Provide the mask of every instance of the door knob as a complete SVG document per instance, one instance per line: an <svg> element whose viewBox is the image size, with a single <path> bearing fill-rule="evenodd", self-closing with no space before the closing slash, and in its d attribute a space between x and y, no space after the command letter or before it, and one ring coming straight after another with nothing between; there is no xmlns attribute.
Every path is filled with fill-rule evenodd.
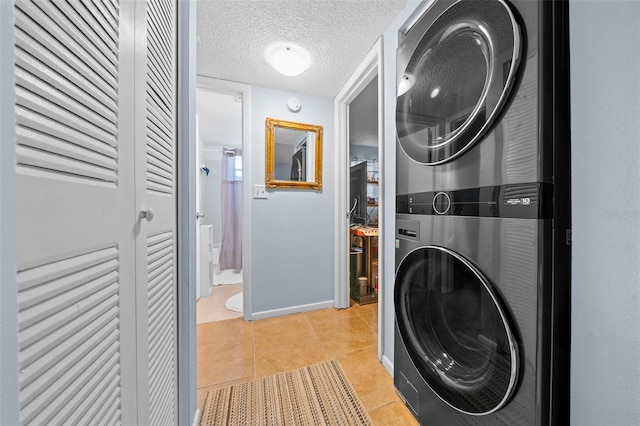
<svg viewBox="0 0 640 426"><path fill-rule="evenodd" d="M140 211L139 216L140 219L146 219L148 222L152 220L154 216L154 213L152 209L150 208L148 208Z"/></svg>
<svg viewBox="0 0 640 426"><path fill-rule="evenodd" d="M199 219L204 217L206 215L203 213L197 212L196 214L196 218Z"/></svg>

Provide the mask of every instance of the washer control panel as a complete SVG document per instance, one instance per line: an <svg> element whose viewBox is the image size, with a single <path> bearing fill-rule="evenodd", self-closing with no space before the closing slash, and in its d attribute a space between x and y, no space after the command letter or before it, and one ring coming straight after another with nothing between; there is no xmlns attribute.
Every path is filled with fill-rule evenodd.
<svg viewBox="0 0 640 426"><path fill-rule="evenodd" d="M477 217L507 217L529 219L546 219L552 217L553 212L552 183L533 183L529 184L520 184L473 188L448 191L438 191L415 193L396 196L396 212L400 214L437 215L447 215Z"/></svg>

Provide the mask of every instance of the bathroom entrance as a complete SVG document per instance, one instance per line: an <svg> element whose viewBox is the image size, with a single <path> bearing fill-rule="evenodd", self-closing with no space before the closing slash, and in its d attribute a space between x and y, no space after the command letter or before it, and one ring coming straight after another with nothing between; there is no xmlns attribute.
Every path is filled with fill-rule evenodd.
<svg viewBox="0 0 640 426"><path fill-rule="evenodd" d="M214 90L200 84L196 90L196 108L197 148L196 160L197 260L197 323L202 323L242 317L243 312L242 217L243 203L242 97L240 93Z"/></svg>

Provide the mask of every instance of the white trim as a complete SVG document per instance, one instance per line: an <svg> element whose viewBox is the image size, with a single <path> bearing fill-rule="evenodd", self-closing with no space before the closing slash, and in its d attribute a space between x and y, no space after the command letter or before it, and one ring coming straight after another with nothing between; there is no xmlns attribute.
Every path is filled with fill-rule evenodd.
<svg viewBox="0 0 640 426"><path fill-rule="evenodd" d="M195 33L196 21L196 8L193 2L178 1L177 46L177 63L178 87L177 112L178 116L177 135L179 143L177 145L177 231L178 243L177 264L178 284L177 288L178 310L178 424L188 424L197 407L197 379L196 298L194 286L187 284L196 281L196 237L195 233L196 213L195 198L191 197L191 188L195 188L195 175L193 171L195 164L195 93L196 47Z"/></svg>
<svg viewBox="0 0 640 426"><path fill-rule="evenodd" d="M197 87L222 93L242 94L242 138L243 160L243 214L242 233L243 291L243 318L248 321L253 319L252 314L252 272L251 244L252 192L252 163L251 140L251 86L244 84L197 75Z"/></svg>
<svg viewBox="0 0 640 426"><path fill-rule="evenodd" d="M431 7L435 0L427 0L415 9L400 28L399 31L400 36L399 39L402 40L403 36L416 24L427 10Z"/></svg>
<svg viewBox="0 0 640 426"><path fill-rule="evenodd" d="M336 98L334 102L334 119L335 125L334 176L335 187L334 214L335 219L334 236L334 307L341 309L349 307L349 275L348 251L349 237L348 232L349 220L347 187L344 183L349 176L344 165L349 158L348 147L345 141L348 137L348 121L344 117L348 116L348 106Z"/></svg>
<svg viewBox="0 0 640 426"><path fill-rule="evenodd" d="M383 366L392 377L394 376L394 364L386 355L382 357L382 362Z"/></svg>
<svg viewBox="0 0 640 426"><path fill-rule="evenodd" d="M349 206L348 198L349 158L349 147L348 106L376 75L380 75L379 59L381 55L381 43L379 39L340 91L334 100L334 111L336 148L334 153L335 175L335 215L336 219L334 257L335 268L334 287L335 308L349 308L349 282L348 247L349 236L347 231L349 226L348 214ZM380 145L380 134L378 142Z"/></svg>
<svg viewBox="0 0 640 426"><path fill-rule="evenodd" d="M387 216L384 208L378 208L378 224L379 228L378 239L378 353L378 359L382 360L384 350L385 300L385 295L388 288L393 289L394 284L394 280L387 282L384 280L386 269L386 257L384 249L387 245L385 233L386 229L395 229L395 215L391 215L391 227L387 226ZM385 137L384 132L384 107L385 103L384 88L384 73L383 68L384 60L382 36L377 44L378 52L378 146L379 172L379 193L378 206L387 206L386 195L387 184L388 180L387 171L388 170L384 144ZM395 198L391 204L395 206Z"/></svg>
<svg viewBox="0 0 640 426"><path fill-rule="evenodd" d="M252 315L252 320L257 320L293 314L312 311L322 309L330 308L334 306L334 300L327 300L329 301L320 302L309 304L301 305L290 307L277 309L266 311L257 312Z"/></svg>
<svg viewBox="0 0 640 426"><path fill-rule="evenodd" d="M348 233L349 223L348 217L349 159L349 127L348 106L377 75L378 81L378 155L381 177L379 191L380 196L379 205L384 207L385 179L383 173L385 164L384 157L384 98L383 53L381 37L376 43L334 99L335 133L336 148L334 157L335 171L335 219L336 217L334 256L335 271L334 282L334 302L336 308L345 308L349 306L349 284L348 245L349 237ZM379 260L378 327L378 359L382 358L384 337L384 293L386 284L384 280L385 268L385 257L383 248L385 243L384 230L386 226L385 215L383 209L379 209Z"/></svg>
<svg viewBox="0 0 640 426"><path fill-rule="evenodd" d="M198 408L197 408L193 418L192 425L193 426L198 426L200 423L201 418L202 414L201 410Z"/></svg>
<svg viewBox="0 0 640 426"><path fill-rule="evenodd" d="M16 168L15 97L14 1L0 1L0 76L0 142L0 208L0 343L0 422L3 425L19 424L19 384L17 290L16 272L17 268L17 207Z"/></svg>

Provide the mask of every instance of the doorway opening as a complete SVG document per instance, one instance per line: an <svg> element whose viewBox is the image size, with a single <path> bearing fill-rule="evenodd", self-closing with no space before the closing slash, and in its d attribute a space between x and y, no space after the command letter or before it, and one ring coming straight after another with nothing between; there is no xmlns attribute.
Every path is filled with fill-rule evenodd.
<svg viewBox="0 0 640 426"><path fill-rule="evenodd" d="M196 90L196 124L197 132L196 155L196 208L197 212L196 231L197 304L196 323L202 323L243 317L242 217L243 187L243 103L242 94L234 91L218 91L199 85Z"/></svg>
<svg viewBox="0 0 640 426"><path fill-rule="evenodd" d="M352 302L362 306L377 303L379 286L378 261L379 187L380 182L377 103L378 95L378 78L376 75L349 105L349 142L348 146L350 169L349 199L350 203L349 214L349 294Z"/></svg>
<svg viewBox="0 0 640 426"><path fill-rule="evenodd" d="M377 248L384 246L385 217L380 207L384 204L384 180L381 174L384 164L382 141L382 113L383 109L382 92L382 43L380 38L335 98L336 132L336 182L342 182L336 189L335 272L335 297L334 304L336 308L346 308L355 304L373 312L377 319L378 358L382 360L382 344L384 337L384 319L381 314L384 310L384 259L384 251ZM355 180L351 190L351 166L360 169L360 177Z"/></svg>

